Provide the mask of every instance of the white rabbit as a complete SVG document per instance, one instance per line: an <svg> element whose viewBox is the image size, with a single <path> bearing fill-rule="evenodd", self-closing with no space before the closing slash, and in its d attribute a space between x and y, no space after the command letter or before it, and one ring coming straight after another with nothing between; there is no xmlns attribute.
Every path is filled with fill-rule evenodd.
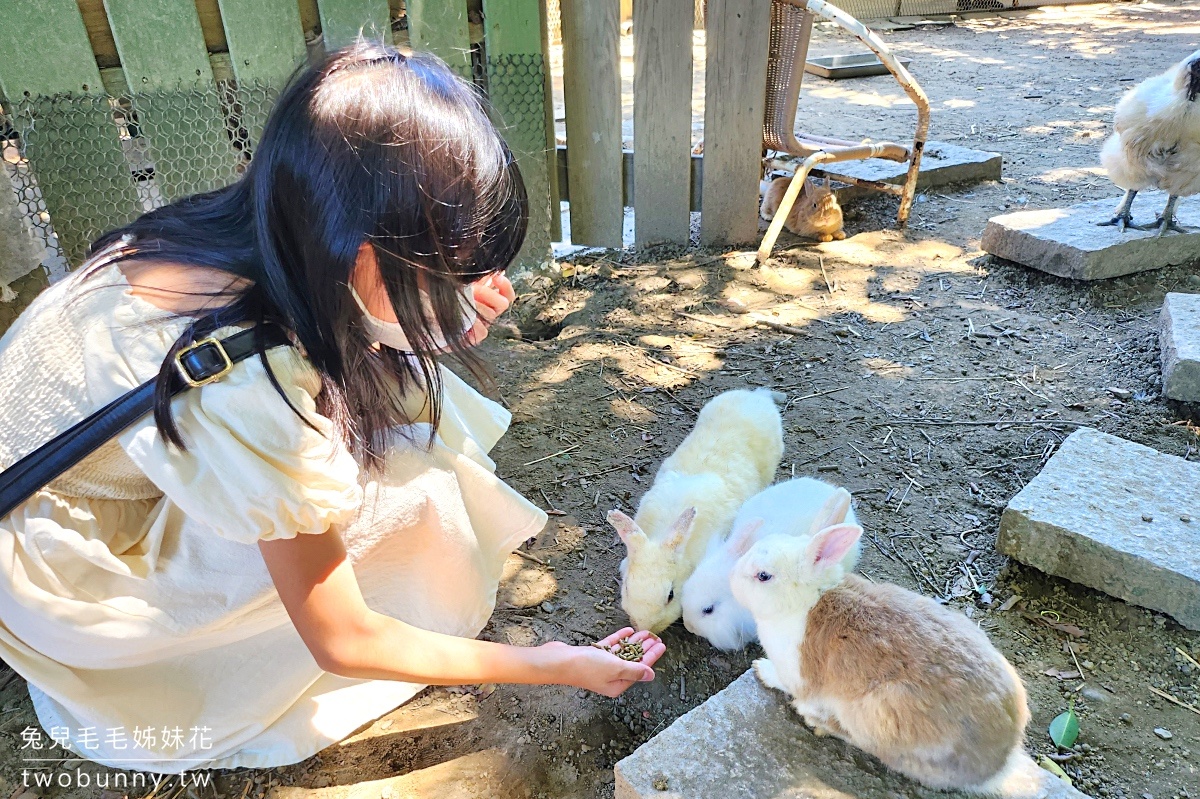
<svg viewBox="0 0 1200 799"><path fill-rule="evenodd" d="M727 536L737 511L745 501L772 481L783 454L782 421L771 390L732 390L716 396L702 408L693 430L660 467L650 490L642 497L634 520L617 510L610 511L608 518L628 550L621 564L621 605L637 628L659 632L681 616L681 587L700 561L711 538Z"/></svg>
<svg viewBox="0 0 1200 799"><path fill-rule="evenodd" d="M733 531L726 540L712 539L704 557L684 586L682 592L683 621L688 630L707 639L717 648L727 650L740 649L757 637L753 615L733 598L730 586L730 575L736 562L758 540L771 535L813 536L822 529L842 522L857 523L848 491L810 477L803 477L775 484L753 496L740 509L733 523ZM848 551L843 565L848 572L856 566L861 548L856 545Z"/></svg>
<svg viewBox="0 0 1200 799"><path fill-rule="evenodd" d="M886 765L933 788L988 793L1037 773L1020 747L1029 716L1025 689L1017 673L977 626L960 613L898 586L871 582L846 572L841 562L863 532L857 525L841 524L824 529L810 540L776 535L757 542L735 566L731 581L734 596L753 613L767 658L753 662L762 684L791 694L794 707L819 734L834 734L880 759Z"/></svg>

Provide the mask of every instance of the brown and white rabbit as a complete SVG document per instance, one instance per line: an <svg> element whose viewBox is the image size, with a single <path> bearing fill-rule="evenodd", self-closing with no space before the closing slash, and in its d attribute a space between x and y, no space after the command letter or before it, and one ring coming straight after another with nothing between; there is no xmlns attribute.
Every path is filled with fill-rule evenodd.
<svg viewBox="0 0 1200 799"><path fill-rule="evenodd" d="M886 765L930 787L990 793L1024 779L1032 763L1021 747L1029 716L1025 689L1016 671L975 625L963 615L923 596L891 584L873 583L845 571L842 560L863 534L858 525L842 524L824 529L814 537L769 536L759 541L737 562L732 577L733 596L753 613L766 658L753 662L761 683L792 695L794 707L819 734L833 734L877 757Z"/></svg>
<svg viewBox="0 0 1200 799"><path fill-rule="evenodd" d="M784 224L787 229L796 235L824 242L845 239L842 210L827 178L823 184L807 178L802 192L794 204ZM772 220L792 180L789 176L773 179L766 187L760 209L761 216L767 220Z"/></svg>

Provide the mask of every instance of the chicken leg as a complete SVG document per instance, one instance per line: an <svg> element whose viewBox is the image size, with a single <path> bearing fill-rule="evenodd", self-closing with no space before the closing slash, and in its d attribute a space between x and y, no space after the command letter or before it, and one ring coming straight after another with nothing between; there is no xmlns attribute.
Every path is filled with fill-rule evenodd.
<svg viewBox="0 0 1200 799"><path fill-rule="evenodd" d="M1158 238L1164 237L1168 232L1183 233L1197 232L1195 230L1178 224L1175 220L1175 208L1179 198L1175 195L1168 195L1168 200L1163 210L1154 223L1142 225L1129 225L1140 230L1158 230Z"/></svg>
<svg viewBox="0 0 1200 799"><path fill-rule="evenodd" d="M1131 208L1138 190L1130 189L1126 191L1122 201L1116 210L1115 214L1110 220L1097 223L1100 226L1118 226L1122 232L1128 227L1135 227L1132 221Z"/></svg>

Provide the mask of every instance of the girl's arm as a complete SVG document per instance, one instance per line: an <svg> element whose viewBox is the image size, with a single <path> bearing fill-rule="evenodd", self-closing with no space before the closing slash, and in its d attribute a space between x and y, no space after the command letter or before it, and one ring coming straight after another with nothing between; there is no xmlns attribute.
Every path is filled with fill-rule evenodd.
<svg viewBox="0 0 1200 799"><path fill-rule="evenodd" d="M604 640L610 644L627 635L643 643L645 654L641 662L627 662L604 650L589 646L577 647L555 642L536 647L517 647L429 632L367 608L340 537L335 530L320 535L308 534L258 544L281 599L299 633L322 670L352 678L393 680L438 685L489 683L562 684L588 689L614 698L636 682L654 679L653 665L666 649L660 640L648 633L623 630Z"/></svg>

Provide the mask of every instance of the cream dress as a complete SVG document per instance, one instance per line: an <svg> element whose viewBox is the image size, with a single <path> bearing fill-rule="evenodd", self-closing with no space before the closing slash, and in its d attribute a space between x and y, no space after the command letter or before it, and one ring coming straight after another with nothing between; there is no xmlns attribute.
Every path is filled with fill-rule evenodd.
<svg viewBox="0 0 1200 799"><path fill-rule="evenodd" d="M116 767L173 773L193 768L271 767L300 761L406 701L424 686L407 683L343 678L322 672L296 632L272 584L256 542L339 529L369 607L426 629L472 638L481 631L492 611L506 554L545 525L546 515L496 477L488 452L507 428L511 416L444 368L444 410L432 451L425 448L429 425L413 424L410 445L400 441L379 481L363 482L354 458L333 441L331 422L315 413L318 375L293 347L270 350L270 362L290 400L319 430L305 426L274 389L257 357L244 360L219 382L179 395L172 405L188 451L166 446L146 417L0 521L0 656L27 680L44 739L68 740L74 754ZM44 291L0 341L0 468L7 466L66 427L156 374L168 348L187 324L132 294L121 272L110 264L86 282L71 277Z"/></svg>

